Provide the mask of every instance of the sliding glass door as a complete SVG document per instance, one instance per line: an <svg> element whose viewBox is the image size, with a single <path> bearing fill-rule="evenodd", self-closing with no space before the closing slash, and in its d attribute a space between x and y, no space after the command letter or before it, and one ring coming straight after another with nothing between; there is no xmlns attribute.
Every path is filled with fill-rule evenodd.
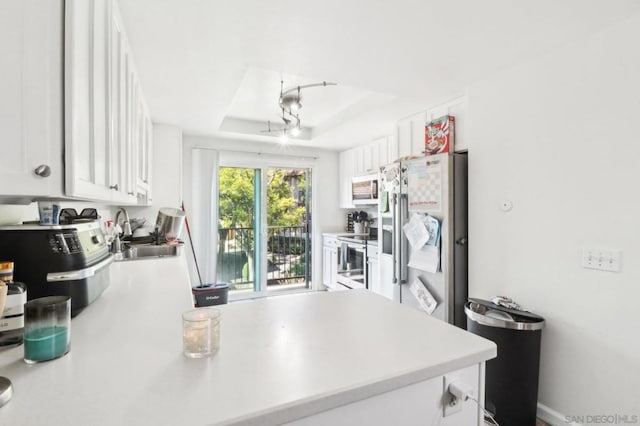
<svg viewBox="0 0 640 426"><path fill-rule="evenodd" d="M268 291L272 291L308 288L310 281L310 209L308 204L310 199L310 170L304 169L268 168L267 173L267 287Z"/></svg>
<svg viewBox="0 0 640 426"><path fill-rule="evenodd" d="M287 291L309 288L311 279L311 207L311 169L264 167L233 167L221 165L219 169L218 204L219 208L217 260L218 281L229 283L232 298L242 298L263 295L277 291Z"/></svg>

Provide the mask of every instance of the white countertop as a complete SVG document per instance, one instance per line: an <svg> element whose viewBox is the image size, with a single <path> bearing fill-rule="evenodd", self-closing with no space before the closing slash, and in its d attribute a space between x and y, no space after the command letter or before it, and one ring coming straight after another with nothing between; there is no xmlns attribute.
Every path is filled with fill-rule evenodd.
<svg viewBox="0 0 640 426"><path fill-rule="evenodd" d="M71 351L63 358L29 366L22 361L23 346L0 351L0 374L12 379L15 397L0 410L0 425L144 425L277 424L299 418L462 368L494 357L497 349L493 343L364 290L300 294L222 305L221 348L213 358L189 360L182 355L181 315L191 304L184 257L175 259L146 260L113 264L112 283L101 297L71 321Z"/></svg>

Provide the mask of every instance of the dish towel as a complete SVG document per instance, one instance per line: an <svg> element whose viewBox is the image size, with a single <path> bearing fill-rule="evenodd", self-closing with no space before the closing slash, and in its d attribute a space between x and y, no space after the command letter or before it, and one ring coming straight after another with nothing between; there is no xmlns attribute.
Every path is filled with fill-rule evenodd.
<svg viewBox="0 0 640 426"><path fill-rule="evenodd" d="M384 213L388 213L389 211L389 192L385 191L383 191L382 194L382 212Z"/></svg>

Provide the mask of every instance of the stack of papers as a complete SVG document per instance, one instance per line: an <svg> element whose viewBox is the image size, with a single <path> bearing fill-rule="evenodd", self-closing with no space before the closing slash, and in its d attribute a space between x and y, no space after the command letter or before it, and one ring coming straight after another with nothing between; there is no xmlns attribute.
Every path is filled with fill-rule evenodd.
<svg viewBox="0 0 640 426"><path fill-rule="evenodd" d="M431 216L419 213L414 213L407 224L404 225L403 230L412 249L411 256L408 263L409 267L414 268L433 273L438 272L440 267L440 224L438 220Z"/></svg>

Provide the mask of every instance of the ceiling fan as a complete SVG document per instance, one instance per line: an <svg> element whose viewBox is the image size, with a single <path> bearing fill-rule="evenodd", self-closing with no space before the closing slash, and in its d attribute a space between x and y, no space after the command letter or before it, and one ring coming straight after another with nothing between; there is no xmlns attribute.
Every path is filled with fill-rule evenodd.
<svg viewBox="0 0 640 426"><path fill-rule="evenodd" d="M322 87L338 85L338 84L324 81L323 82L297 86L290 89L284 90L284 83L281 79L281 88L278 103L281 110L280 118L285 126L277 127L272 127L271 120L267 122L268 129L261 131L267 133L280 133L284 143L287 140L289 135L293 137L299 136L301 131L301 121L299 116L299 112L302 107L301 99L301 90L313 87Z"/></svg>

